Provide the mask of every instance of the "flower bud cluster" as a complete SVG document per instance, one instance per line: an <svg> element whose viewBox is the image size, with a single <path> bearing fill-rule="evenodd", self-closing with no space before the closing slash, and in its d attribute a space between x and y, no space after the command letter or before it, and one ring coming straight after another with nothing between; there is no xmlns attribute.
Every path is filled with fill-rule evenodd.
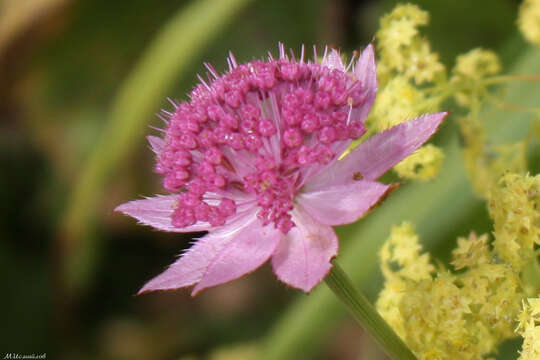
<svg viewBox="0 0 540 360"><path fill-rule="evenodd" d="M357 79L342 70L320 64L289 59L281 47L279 60L271 58L267 61L254 61L239 65L231 54L229 60L230 72L219 76L211 66L207 66L213 79L207 83L203 80L190 94L190 101L175 105L175 113L166 113L168 119L164 146L158 157L156 172L164 175L163 186L171 193L179 192L179 205L173 217L173 226L184 227L203 220L216 226L221 225L236 212L236 200L227 198L218 204L209 204L205 199L205 194L228 192L232 189L255 194L260 208L259 217L267 223L272 222L285 233L294 225L288 213L292 208L292 200L304 173L309 169L326 164L340 154L352 139L360 137L365 131L363 123L350 117L366 100L365 89Z"/></svg>

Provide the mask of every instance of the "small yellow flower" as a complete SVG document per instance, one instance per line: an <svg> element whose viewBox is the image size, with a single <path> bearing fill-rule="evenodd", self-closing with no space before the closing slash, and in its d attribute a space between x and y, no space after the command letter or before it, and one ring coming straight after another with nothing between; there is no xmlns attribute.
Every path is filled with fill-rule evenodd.
<svg viewBox="0 0 540 360"><path fill-rule="evenodd" d="M534 250L535 244L540 244L540 212L538 207L540 200L540 175L533 177L529 175L521 175L513 173L507 173L500 179L498 187L493 188L490 194L489 208L490 214L494 221L494 232L495 240L493 244L499 257L511 265L518 271L535 257Z"/></svg>
<svg viewBox="0 0 540 360"><path fill-rule="evenodd" d="M408 179L424 181L431 179L439 172L445 155L441 149L431 144L427 144L419 149L414 153L396 165L394 169L400 177Z"/></svg>
<svg viewBox="0 0 540 360"><path fill-rule="evenodd" d="M434 81L444 73L445 69L438 59L438 54L431 52L430 43L419 35L418 27L427 24L429 20L429 14L415 5L407 4L397 6L392 12L382 17L379 30L376 35L380 54L380 81L383 86L395 76L403 75L408 80L413 79L416 84L421 84Z"/></svg>
<svg viewBox="0 0 540 360"><path fill-rule="evenodd" d="M487 234L482 235L479 237L473 232L466 238L461 237L457 239L458 243L457 248L452 251L453 257L452 265L458 270L462 269L466 267L471 267L490 262L490 252L487 244L488 238Z"/></svg>
<svg viewBox="0 0 540 360"><path fill-rule="evenodd" d="M456 92L455 97L458 104L465 107L469 107L484 97L487 91L487 87L480 81L489 76L495 75L501 71L501 66L498 57L493 51L477 48L457 57L456 64L452 70L453 76L449 81L462 90Z"/></svg>
<svg viewBox="0 0 540 360"><path fill-rule="evenodd" d="M534 44L540 44L540 0L524 0L519 10L518 20L517 20L519 28L524 37L530 42Z"/></svg>

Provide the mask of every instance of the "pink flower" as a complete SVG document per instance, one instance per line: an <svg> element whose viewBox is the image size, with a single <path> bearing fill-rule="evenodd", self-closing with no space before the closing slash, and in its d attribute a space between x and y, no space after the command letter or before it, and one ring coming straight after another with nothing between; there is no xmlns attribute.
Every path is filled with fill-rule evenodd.
<svg viewBox="0 0 540 360"><path fill-rule="evenodd" d="M351 142L365 133L364 122L374 101L377 88L375 61L372 44L365 49L355 64L345 67L338 52L334 50L324 54L321 63L306 62L303 51L298 61L280 45L279 59L257 60L239 65L231 53L228 60L230 71L220 76L210 65L206 65L212 79L208 82L203 81L190 93L190 101L175 105L175 113L166 113L168 119L164 138L149 136L150 145L157 156L156 171L164 176L163 185L170 194L125 203L116 209L156 229L173 232L209 231L163 273L147 283L139 292L182 288L195 285L192 296L206 288L233 280L255 270L269 259L278 278L290 286L309 292L325 277L338 250L338 240L332 226L352 223L360 218L382 199L394 187L374 181L380 176L423 144L437 129L446 113L428 114L389 129L363 142L342 160L337 160Z"/></svg>

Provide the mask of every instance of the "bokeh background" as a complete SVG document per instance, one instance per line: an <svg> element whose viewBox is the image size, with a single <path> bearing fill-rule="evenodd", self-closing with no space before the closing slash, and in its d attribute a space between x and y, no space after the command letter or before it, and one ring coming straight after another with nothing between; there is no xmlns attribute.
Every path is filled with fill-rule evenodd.
<svg viewBox="0 0 540 360"><path fill-rule="evenodd" d="M160 192L160 178L152 172L153 158L143 137L161 124L155 113L170 106L165 98L185 99L185 93L197 83L196 73L204 74L203 60L224 71L228 50L232 50L240 62L262 57L270 50L276 53L278 40L297 50L302 44L333 45L349 53L366 45L374 37L380 16L398 3L393 0L368 1L278 0L267 1L241 0L143 0L121 1L97 0L4 0L0 4L0 271L2 287L0 299L0 353L47 354L47 359L253 359L256 352L272 359L385 359L322 286L308 297L277 282L268 266L240 280L206 291L194 299L185 290L134 297L139 287L166 267L189 243L191 235L159 233L113 211L119 203ZM476 200L465 184L449 205L438 196L445 183L428 185L408 184L395 205L389 201L374 213L374 219L339 229L344 249L352 242L372 243L349 254L343 266L350 268L356 282L374 299L382 281L376 265L376 250L389 232L389 224L400 221L404 213L419 221L418 232L430 240L424 246L444 263L457 237L474 229L480 233L491 229L482 201ZM456 55L478 46L496 50L508 68L528 49L515 27L518 0L412 1L431 13L431 23L424 31L446 66L452 66ZM456 127L449 121L434 140L443 146L456 142ZM514 358L519 342L506 343L498 359Z"/></svg>

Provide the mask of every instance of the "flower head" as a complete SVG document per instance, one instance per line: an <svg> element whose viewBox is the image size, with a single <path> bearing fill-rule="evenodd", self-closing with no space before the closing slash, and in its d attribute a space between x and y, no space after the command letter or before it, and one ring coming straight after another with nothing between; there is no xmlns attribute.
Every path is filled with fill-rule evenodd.
<svg viewBox="0 0 540 360"><path fill-rule="evenodd" d="M131 202L118 206L118 210L160 230L175 232L209 231L167 269L145 285L140 292L180 288L195 285L193 295L206 288L230 281L254 270L270 259L276 276L284 283L307 292L320 282L331 268L330 260L337 255L338 241L332 226L353 223L380 201L394 187L374 181L381 175L415 150L435 132L446 113L425 115L387 130L362 143L343 159L337 160L352 142L365 132L364 122L375 98L377 83L373 48L369 44L353 66L353 60L346 68L337 50L326 51L320 62L305 61L303 50L299 59L288 55L281 44L278 58L238 64L232 54L228 58L229 71L221 76L208 64L210 81L202 81L191 93L189 101L175 105L175 111L167 114L165 138L148 137L157 158L156 172L163 174L163 186L170 194Z"/></svg>

